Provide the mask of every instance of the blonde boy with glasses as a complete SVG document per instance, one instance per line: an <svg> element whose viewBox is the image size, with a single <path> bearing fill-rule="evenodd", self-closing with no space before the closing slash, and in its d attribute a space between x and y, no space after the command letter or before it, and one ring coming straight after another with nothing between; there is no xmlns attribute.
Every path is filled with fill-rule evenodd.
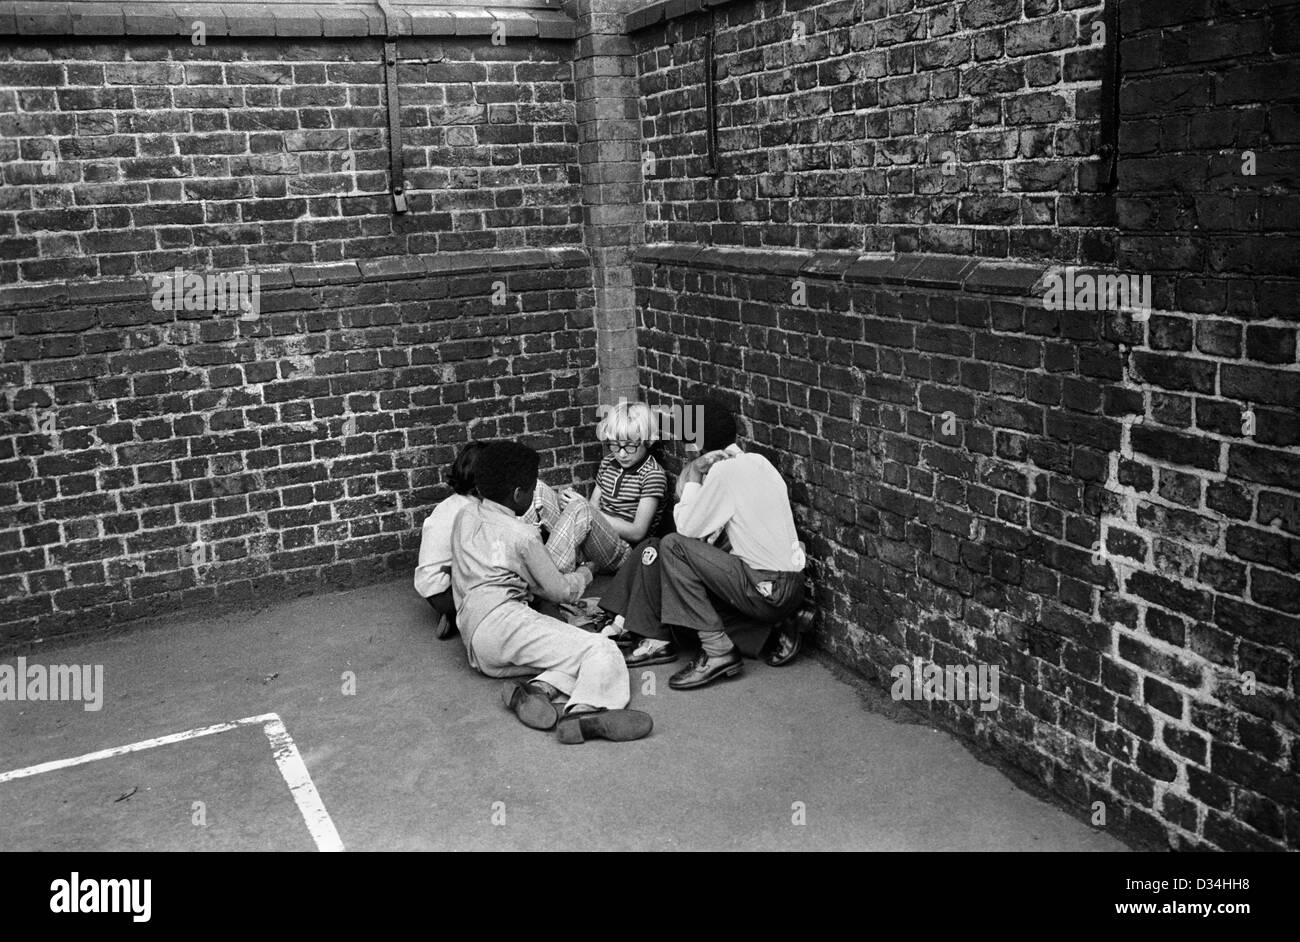
<svg viewBox="0 0 1300 942"><path fill-rule="evenodd" d="M538 486L533 511L550 533L545 546L561 572L572 572L584 561L597 573L615 573L636 543L651 535L661 516L667 495L667 474L649 450L656 438L653 416L646 404L621 402L606 413L595 430L602 445L602 457L592 495L586 500L570 488L559 494L549 487Z"/></svg>

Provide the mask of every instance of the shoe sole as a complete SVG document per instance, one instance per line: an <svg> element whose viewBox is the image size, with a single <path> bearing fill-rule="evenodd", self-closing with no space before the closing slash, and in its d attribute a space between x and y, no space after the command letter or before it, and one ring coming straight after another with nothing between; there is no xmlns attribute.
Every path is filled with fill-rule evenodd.
<svg viewBox="0 0 1300 942"><path fill-rule="evenodd" d="M456 631L452 625L451 620L447 615L439 615L438 620L435 626L435 637L440 640L448 638Z"/></svg>
<svg viewBox="0 0 1300 942"><path fill-rule="evenodd" d="M653 721L647 713L635 710L611 710L564 717L559 722L557 729L557 740L563 744L580 744L589 739L600 738L614 742L633 741L647 736L653 728Z"/></svg>
<svg viewBox="0 0 1300 942"><path fill-rule="evenodd" d="M507 709L511 710L524 725L537 730L547 731L555 727L558 720L558 713L551 701L542 694L527 690L524 684L516 681L505 684L502 689L502 700Z"/></svg>
<svg viewBox="0 0 1300 942"><path fill-rule="evenodd" d="M743 664L737 664L731 667L719 671L697 681L686 683L674 683L670 678L669 683L670 688L680 690L694 689L708 685L722 678L731 678L740 675L743 671Z"/></svg>
<svg viewBox="0 0 1300 942"><path fill-rule="evenodd" d="M639 659L634 660L630 658L625 658L626 666L630 668L675 662L679 658L679 653L675 652L661 652Z"/></svg>

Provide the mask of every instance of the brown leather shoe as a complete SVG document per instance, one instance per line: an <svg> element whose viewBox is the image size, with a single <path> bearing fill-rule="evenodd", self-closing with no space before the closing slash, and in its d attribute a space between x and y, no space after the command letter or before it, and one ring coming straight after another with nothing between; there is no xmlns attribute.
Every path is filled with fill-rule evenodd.
<svg viewBox="0 0 1300 942"><path fill-rule="evenodd" d="M735 647L727 654L711 657L701 650L688 666L670 677L669 684L670 688L682 690L702 687L724 676L731 677L739 675L743 669L743 662L739 651Z"/></svg>

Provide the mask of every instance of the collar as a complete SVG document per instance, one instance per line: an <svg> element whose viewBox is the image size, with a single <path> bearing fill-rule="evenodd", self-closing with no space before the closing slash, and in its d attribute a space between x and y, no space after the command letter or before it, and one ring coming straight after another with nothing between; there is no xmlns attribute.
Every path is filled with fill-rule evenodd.
<svg viewBox="0 0 1300 942"><path fill-rule="evenodd" d="M513 518L517 518L518 516L513 509L492 500L485 498L480 498L479 503L484 509Z"/></svg>
<svg viewBox="0 0 1300 942"><path fill-rule="evenodd" d="M723 450L723 452L728 458L735 457L743 453L743 450L738 443L733 442L733 443Z"/></svg>

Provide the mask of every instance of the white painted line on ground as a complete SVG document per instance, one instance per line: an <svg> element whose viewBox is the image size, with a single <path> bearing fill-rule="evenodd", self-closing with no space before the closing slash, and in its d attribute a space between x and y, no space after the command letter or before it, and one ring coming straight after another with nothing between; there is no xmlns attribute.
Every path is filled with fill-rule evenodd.
<svg viewBox="0 0 1300 942"><path fill-rule="evenodd" d="M83 755L76 757L44 763L0 774L0 783L45 773L161 746L177 743L231 730L241 726L267 722L272 718L278 719L277 714L267 714L240 720L203 727Z"/></svg>
<svg viewBox="0 0 1300 942"><path fill-rule="evenodd" d="M272 748L276 765L290 790L319 851L343 851L344 847L335 827L323 804L298 750L278 713L268 713L146 740L122 746L0 773L0 784L16 780L162 746L188 741L250 725L261 725Z"/></svg>
<svg viewBox="0 0 1300 942"><path fill-rule="evenodd" d="M344 847L333 823L323 804L298 750L279 716L275 717L264 724L264 731L272 747L276 763L297 804L307 826L320 851L342 851Z"/></svg>

